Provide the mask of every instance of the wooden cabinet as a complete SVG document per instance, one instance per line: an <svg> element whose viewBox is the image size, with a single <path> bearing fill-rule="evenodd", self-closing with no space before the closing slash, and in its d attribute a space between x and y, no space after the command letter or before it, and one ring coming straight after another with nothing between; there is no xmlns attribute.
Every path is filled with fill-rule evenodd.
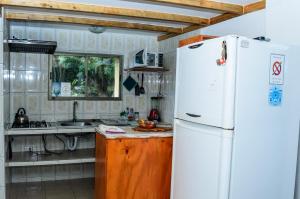
<svg viewBox="0 0 300 199"><path fill-rule="evenodd" d="M95 177L95 199L169 199L170 197L171 169L172 159L172 138L130 138L106 139L102 134L96 134L96 154Z"/></svg>
<svg viewBox="0 0 300 199"><path fill-rule="evenodd" d="M199 35L185 39L179 41L179 47L181 47L194 43L202 41L209 39L217 38L215 37L217 36L203 35Z"/></svg>

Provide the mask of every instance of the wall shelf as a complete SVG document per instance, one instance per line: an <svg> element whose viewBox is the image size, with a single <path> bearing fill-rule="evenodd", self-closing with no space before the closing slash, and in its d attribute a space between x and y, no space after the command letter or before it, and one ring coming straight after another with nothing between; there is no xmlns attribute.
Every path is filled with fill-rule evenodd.
<svg viewBox="0 0 300 199"><path fill-rule="evenodd" d="M12 160L7 160L6 164L4 165L7 167L15 167L34 166L55 165L72 164L93 163L95 162L95 150L96 149L93 148L89 149L79 149L75 151L71 152L72 151L65 151L63 154L59 155L37 155L27 151L28 152L14 152L12 158L13 156Z"/></svg>
<svg viewBox="0 0 300 199"><path fill-rule="evenodd" d="M136 67L132 68L124 69L124 71L131 72L166 72L170 70L165 68L159 67Z"/></svg>

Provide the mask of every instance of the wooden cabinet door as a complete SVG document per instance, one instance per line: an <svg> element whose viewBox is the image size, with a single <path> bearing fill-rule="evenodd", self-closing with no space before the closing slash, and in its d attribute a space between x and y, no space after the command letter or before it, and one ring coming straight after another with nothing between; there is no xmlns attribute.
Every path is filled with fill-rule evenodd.
<svg viewBox="0 0 300 199"><path fill-rule="evenodd" d="M106 138L103 136L99 134L96 134L96 149L95 154L96 158L95 167L95 199L105 199L106 197L106 152Z"/></svg>
<svg viewBox="0 0 300 199"><path fill-rule="evenodd" d="M108 159L107 170L107 199L170 199L171 168L172 162L172 138L155 138L151 139L130 139L110 140L108 143L108 148L107 155Z"/></svg>

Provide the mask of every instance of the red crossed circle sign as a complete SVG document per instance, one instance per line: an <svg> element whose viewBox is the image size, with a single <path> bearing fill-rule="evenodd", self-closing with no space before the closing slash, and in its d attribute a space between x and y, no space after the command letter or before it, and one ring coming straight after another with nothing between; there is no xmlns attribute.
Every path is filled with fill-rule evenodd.
<svg viewBox="0 0 300 199"><path fill-rule="evenodd" d="M274 61L273 68L273 75L277 75L276 76L280 75L282 69L281 62L277 61L275 63Z"/></svg>

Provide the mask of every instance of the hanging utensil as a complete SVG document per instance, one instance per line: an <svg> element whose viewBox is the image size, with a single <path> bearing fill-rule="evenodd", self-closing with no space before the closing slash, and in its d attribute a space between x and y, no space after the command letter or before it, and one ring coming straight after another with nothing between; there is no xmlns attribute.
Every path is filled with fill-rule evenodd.
<svg viewBox="0 0 300 199"><path fill-rule="evenodd" d="M144 73L142 73L142 81L140 89L140 94L145 94L145 90L143 86L144 78Z"/></svg>
<svg viewBox="0 0 300 199"><path fill-rule="evenodd" d="M162 89L162 88L163 74L160 74L159 79L159 91L157 97L163 97L161 89Z"/></svg>
<svg viewBox="0 0 300 199"><path fill-rule="evenodd" d="M138 96L140 95L140 91L139 82L139 73L137 76L138 80L136 85L135 88L135 95Z"/></svg>

